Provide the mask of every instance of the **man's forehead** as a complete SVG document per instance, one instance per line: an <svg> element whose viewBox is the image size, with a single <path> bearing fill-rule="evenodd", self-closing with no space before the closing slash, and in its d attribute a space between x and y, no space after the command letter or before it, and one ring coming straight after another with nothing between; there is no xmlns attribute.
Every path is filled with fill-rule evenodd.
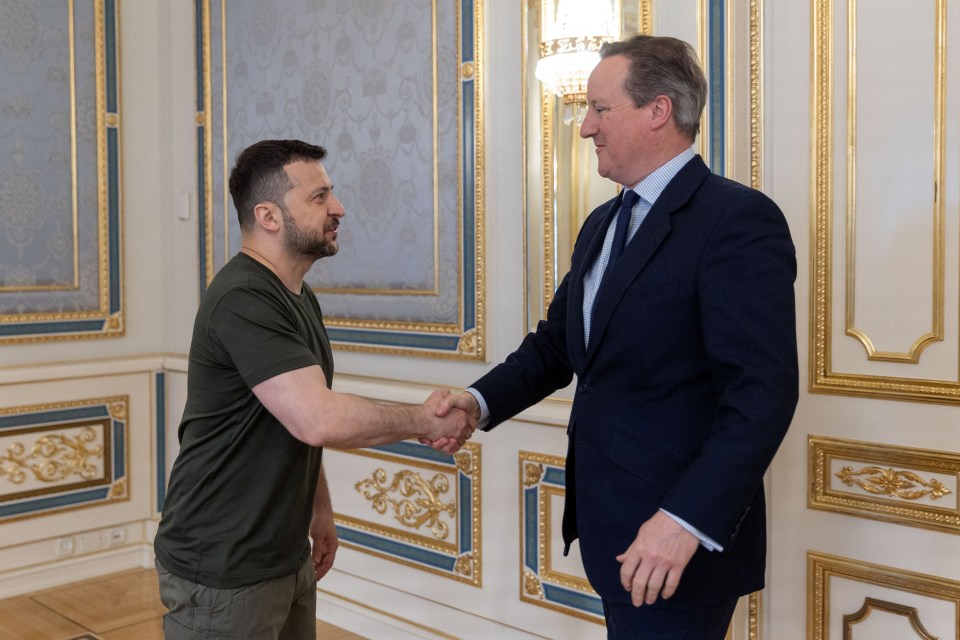
<svg viewBox="0 0 960 640"><path fill-rule="evenodd" d="M320 184L331 186L329 177L322 163L318 160L296 160L284 166L285 171L294 186L304 185L311 187Z"/></svg>
<svg viewBox="0 0 960 640"><path fill-rule="evenodd" d="M588 92L590 99L608 99L617 93L617 89L622 89L629 62L624 56L616 55L601 59L588 78Z"/></svg>

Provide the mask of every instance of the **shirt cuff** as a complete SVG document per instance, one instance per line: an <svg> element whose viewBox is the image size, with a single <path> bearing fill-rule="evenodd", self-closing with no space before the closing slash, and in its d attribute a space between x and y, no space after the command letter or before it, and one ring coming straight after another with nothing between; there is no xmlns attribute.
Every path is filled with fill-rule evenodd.
<svg viewBox="0 0 960 640"><path fill-rule="evenodd" d="M671 518L687 531L696 537L705 548L710 551L723 551L723 547L691 525L682 519L663 509L658 510Z"/></svg>
<svg viewBox="0 0 960 640"><path fill-rule="evenodd" d="M482 430L489 425L490 419L490 415L488 407L482 395L475 388L470 387L465 390L467 392L474 396L478 403L480 408L480 417L477 424L478 429Z"/></svg>

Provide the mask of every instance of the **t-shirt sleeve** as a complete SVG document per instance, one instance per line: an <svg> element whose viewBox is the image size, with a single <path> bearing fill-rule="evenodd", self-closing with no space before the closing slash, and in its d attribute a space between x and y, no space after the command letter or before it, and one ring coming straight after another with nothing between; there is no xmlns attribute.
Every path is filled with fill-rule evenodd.
<svg viewBox="0 0 960 640"><path fill-rule="evenodd" d="M211 340L222 350L224 356L230 359L242 378L250 388L277 375L300 368L320 364L302 336L298 327L296 316L287 302L272 292L260 289L237 288L230 291L223 297L212 311L209 326Z"/></svg>

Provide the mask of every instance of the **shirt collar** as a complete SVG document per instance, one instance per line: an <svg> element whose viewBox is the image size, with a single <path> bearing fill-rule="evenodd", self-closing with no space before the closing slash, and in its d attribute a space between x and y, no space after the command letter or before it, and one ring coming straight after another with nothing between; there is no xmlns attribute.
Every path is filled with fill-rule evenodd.
<svg viewBox="0 0 960 640"><path fill-rule="evenodd" d="M683 167L696 155L691 146L652 172L632 188L645 201L652 205L669 183Z"/></svg>

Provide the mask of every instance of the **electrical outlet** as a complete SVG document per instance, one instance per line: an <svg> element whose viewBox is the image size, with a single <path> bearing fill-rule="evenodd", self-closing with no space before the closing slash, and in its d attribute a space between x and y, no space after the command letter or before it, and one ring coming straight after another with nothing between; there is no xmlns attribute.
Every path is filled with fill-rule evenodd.
<svg viewBox="0 0 960 640"><path fill-rule="evenodd" d="M91 531L76 536L75 551L79 554L89 553L101 550L106 546L106 533L101 531Z"/></svg>
<svg viewBox="0 0 960 640"><path fill-rule="evenodd" d="M108 533L108 546L118 546L124 543L126 539L126 531L123 527L111 529Z"/></svg>
<svg viewBox="0 0 960 640"><path fill-rule="evenodd" d="M72 537L65 537L67 538L62 538L57 541L56 553L60 556L72 555L74 552L74 541Z"/></svg>

